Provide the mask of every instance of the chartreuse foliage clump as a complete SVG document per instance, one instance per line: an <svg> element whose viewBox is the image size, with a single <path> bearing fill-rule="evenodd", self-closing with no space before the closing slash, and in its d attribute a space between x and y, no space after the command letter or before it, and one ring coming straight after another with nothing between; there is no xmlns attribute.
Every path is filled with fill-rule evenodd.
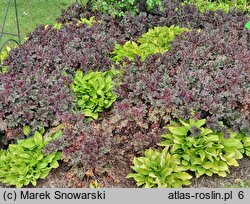
<svg viewBox="0 0 250 204"><path fill-rule="evenodd" d="M0 53L0 66L2 64L4 60L8 57L9 52L11 51L11 47L8 46L4 47L4 48Z"/></svg>
<svg viewBox="0 0 250 204"><path fill-rule="evenodd" d="M250 157L250 135L247 135L241 132L237 133L239 134L233 133L230 134L234 134L236 138L240 139L242 143L243 147L240 151L245 154L249 157Z"/></svg>
<svg viewBox="0 0 250 204"><path fill-rule="evenodd" d="M185 31L187 31L187 29L178 27L179 26L172 26L168 27L167 26L163 27L156 27L143 34L137 41L137 42L130 41L126 42L123 46L119 44L116 44L115 49L113 53L115 55L112 59L115 61L120 61L125 57L126 57L132 61L136 54L137 55L141 57L142 61L143 60L150 54L163 53L169 50L170 46L170 42L174 40L175 37L179 35Z"/></svg>
<svg viewBox="0 0 250 204"><path fill-rule="evenodd" d="M127 176L127 178L132 178L136 181L138 186L141 186L145 188L156 188L154 187L163 188L179 188L185 185L186 186L191 184L190 180L192 177L191 175L185 172L185 168L182 167L180 158L181 159L180 155L176 154L170 154L167 146L163 151L149 149L145 151L145 157L135 157L133 161L134 165L132 168L136 173L132 173Z"/></svg>
<svg viewBox="0 0 250 204"><path fill-rule="evenodd" d="M87 18L82 18L79 20L78 21L78 25L81 24L86 24L90 26L94 25L92 24L96 22L98 21L96 21L94 16L90 17L89 19Z"/></svg>
<svg viewBox="0 0 250 204"><path fill-rule="evenodd" d="M145 188L156 188L154 187L163 188L180 188L184 185L186 186L190 184L191 175L185 172L185 169L181 166L181 162L179 154L170 154L167 147L161 151L149 149L145 151L145 157L135 157L133 161L134 165L132 168L136 173L132 173L127 176L127 178L132 178L136 181L138 186L141 186Z"/></svg>
<svg viewBox="0 0 250 204"><path fill-rule="evenodd" d="M5 72L7 69L7 67L5 66L1 66L3 65L3 61L8 57L9 53L10 52L12 48L9 46L5 46L0 53L0 74Z"/></svg>
<svg viewBox="0 0 250 204"><path fill-rule="evenodd" d="M42 154L42 150L50 140L58 138L62 133L60 130L50 135L44 139L41 132L36 131L34 137L17 141L17 144L10 144L7 150L0 150L0 181L8 185L14 185L18 188L27 185L31 183L35 186L38 179L42 179L46 177L50 172L52 168L56 168L59 166L58 162L61 158L61 152L56 152L46 155ZM27 136L29 133L29 129L26 125L24 128L24 132Z"/></svg>
<svg viewBox="0 0 250 204"><path fill-rule="evenodd" d="M190 118L188 122L179 119L180 123L174 123L171 125L166 127L168 133L162 135L163 141L158 145L169 147L171 154L177 154L181 156L181 163L185 168L195 172L196 176L198 177L204 174L211 176L214 174L218 174L219 176L226 177L229 172L229 166L239 166L237 160L242 158L243 156L240 151L243 147L241 140L236 137L236 134L230 134L230 131L226 133L222 132L215 132L211 129L204 127L206 120L204 119L196 121Z"/></svg>
<svg viewBox="0 0 250 204"><path fill-rule="evenodd" d="M86 25L90 26L94 25L92 24L98 21L96 21L94 16L90 17L89 19L87 18L81 18L78 20L76 25L78 26L82 24L86 24ZM57 30L60 30L63 25L63 23L59 22L58 22L54 24L53 25L52 27ZM68 22L70 23L66 23L66 25L72 24L72 22ZM50 26L48 25L46 25L45 28L46 29Z"/></svg>
<svg viewBox="0 0 250 204"><path fill-rule="evenodd" d="M133 178L137 183L137 185L147 188L164 187L171 187L178 188L184 185L189 185L192 176L187 173L187 171L193 171L197 178L204 174L211 176L214 174L218 174L219 176L226 177L229 172L229 166L239 166L237 160L242 158L244 153L249 157L250 149L250 137L240 132L236 133L230 130L223 132L215 132L211 129L204 127L206 123L206 119L196 120L190 119L186 121L179 119L179 122L171 122L170 126L166 126L168 132L162 135L162 142L157 145L164 147L164 150L155 150L149 149L145 151L145 157L135 157L133 161L134 166L130 167L136 172L128 174L127 178Z"/></svg>
<svg viewBox="0 0 250 204"><path fill-rule="evenodd" d="M90 117L97 119L98 117L98 113L103 111L105 109L109 108L116 99L116 95L113 91L114 86L113 77L119 72L112 69L110 71L104 72L95 72L91 71L84 75L82 71L78 70L74 78L74 82L71 86L72 90L76 93L77 97L77 106L82 112L85 116Z"/></svg>
<svg viewBox="0 0 250 204"><path fill-rule="evenodd" d="M217 10L221 10L227 13L232 9L235 8L240 11L247 12L249 12L250 10L250 6L249 2L246 1L248 0L218 0L214 1L204 0L185 0L183 3L183 5L188 4L192 4L196 5L201 12L204 12L208 10L216 11Z"/></svg>

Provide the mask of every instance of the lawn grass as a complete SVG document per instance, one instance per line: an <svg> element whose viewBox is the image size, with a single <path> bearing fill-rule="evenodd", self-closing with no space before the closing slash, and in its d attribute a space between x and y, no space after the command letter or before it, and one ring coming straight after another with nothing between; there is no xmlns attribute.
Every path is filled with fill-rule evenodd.
<svg viewBox="0 0 250 204"><path fill-rule="evenodd" d="M21 36L22 43L28 33L33 31L37 26L41 24L45 25L54 23L56 18L60 15L61 10L66 8L76 0L17 0L17 5L19 17L20 30ZM16 25L14 7L14 0L11 0L11 4L5 27L5 32L16 33ZM0 32L3 24L4 15L6 7L8 0L0 0ZM0 43L0 46L9 36L5 35Z"/></svg>

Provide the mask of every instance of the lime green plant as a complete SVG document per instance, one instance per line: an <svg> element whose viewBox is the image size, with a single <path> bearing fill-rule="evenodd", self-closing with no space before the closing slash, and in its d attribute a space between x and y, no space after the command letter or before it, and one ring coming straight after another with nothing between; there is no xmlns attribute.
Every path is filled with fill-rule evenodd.
<svg viewBox="0 0 250 204"><path fill-rule="evenodd" d="M14 185L18 188L25 186L31 183L35 186L38 179L42 179L46 177L50 173L51 169L56 168L59 166L58 162L61 158L61 152L56 152L45 156L42 152L43 147L51 140L58 138L62 134L61 130L53 134L52 134L45 139L43 139L42 132L36 131L34 137L17 141L17 144L10 144L7 150L0 150L0 181L8 185ZM29 135L30 130L28 126L24 126L24 131L25 135Z"/></svg>
<svg viewBox="0 0 250 204"><path fill-rule="evenodd" d="M82 19L78 20L77 25L79 26L81 24L86 24L90 26L94 25L92 24L99 21L96 21L94 16L91 17L89 19L87 18L80 18ZM54 25L53 23L53 28L57 29L55 30L60 30L63 25L62 23L55 23ZM45 29L47 29L49 25L47 25L46 24ZM68 25L72 23L71 21L70 23L66 23L66 25Z"/></svg>
<svg viewBox="0 0 250 204"><path fill-rule="evenodd" d="M98 113L103 111L105 109L109 108L116 99L116 95L113 92L114 84L113 79L116 74L118 74L118 71L111 69L110 71L104 72L95 72L91 71L84 75L82 71L78 70L74 78L74 82L71 86L72 90L75 92L77 97L76 100L78 108L83 112L85 116L90 117L94 119L98 119Z"/></svg>
<svg viewBox="0 0 250 204"><path fill-rule="evenodd" d="M143 60L150 54L163 53L169 50L170 48L170 42L174 40L175 37L179 35L185 31L189 31L187 29L178 27L179 26L173 26L169 27L156 27L143 34L137 41L137 43L132 41L133 42L127 41L123 46L119 44L116 44L115 47L114 51L115 52L111 53L115 55L112 58L113 61L117 62L121 61L124 57L126 57L132 61L136 54L137 55L141 57L142 61Z"/></svg>
<svg viewBox="0 0 250 204"><path fill-rule="evenodd" d="M230 134L226 135L222 132L216 133L211 129L204 127L206 120L204 119L196 121L190 118L189 121L178 120L181 122L179 123L174 123L166 127L168 133L162 135L163 141L158 145L162 146L169 147L171 154L177 154L181 156L181 162L183 166L190 170L195 172L197 178L198 177L204 174L211 176L214 174L218 174L219 176L226 177L229 172L229 166L239 166L237 159L241 159L243 156L240 151L243 147L241 140L237 138L235 134Z"/></svg>
<svg viewBox="0 0 250 204"><path fill-rule="evenodd" d="M137 173L132 173L126 176L128 178L132 178L136 181L138 186L141 186L145 188L172 188L170 187L176 188L180 188L185 185L186 186L191 184L190 179L193 177L185 171L186 169L181 166L181 157L177 154L170 154L168 146L161 151L155 150L150 149L145 151L145 157L134 158L133 162L134 166L130 167Z"/></svg>
<svg viewBox="0 0 250 204"><path fill-rule="evenodd" d="M61 23L55 23L53 26L55 29L60 30L63 24Z"/></svg>
<svg viewBox="0 0 250 204"><path fill-rule="evenodd" d="M227 13L233 8L235 8L240 11L249 13L250 9L250 5L248 1L247 3L247 0L219 0L215 1L203 0L185 0L182 4L184 5L188 4L192 4L196 5L198 9L202 12L209 10L215 11L216 10L221 10Z"/></svg>
<svg viewBox="0 0 250 204"><path fill-rule="evenodd" d="M96 22L98 21L96 21L94 16L90 17L89 19L85 18L80 18L82 19L78 20L78 25L81 24L86 24L90 26L94 25L92 24Z"/></svg>
<svg viewBox="0 0 250 204"><path fill-rule="evenodd" d="M2 64L4 60L8 57L9 52L11 51L11 47L9 46L7 46L3 48L0 54L0 64Z"/></svg>
<svg viewBox="0 0 250 204"><path fill-rule="evenodd" d="M237 134L232 132L231 134L235 134L233 135L240 140L243 145L243 148L241 149L241 153L243 153L249 157L250 157L250 135L247 135L241 132L237 133Z"/></svg>
<svg viewBox="0 0 250 204"><path fill-rule="evenodd" d="M250 21L248 21L245 26L249 31L250 29Z"/></svg>
<svg viewBox="0 0 250 204"><path fill-rule="evenodd" d="M0 75L1 73L5 73L7 69L7 67L5 66L2 67L1 65L2 65L4 60L8 57L9 53L10 52L12 48L9 46L5 46L0 53L0 69L1 67L0 71Z"/></svg>

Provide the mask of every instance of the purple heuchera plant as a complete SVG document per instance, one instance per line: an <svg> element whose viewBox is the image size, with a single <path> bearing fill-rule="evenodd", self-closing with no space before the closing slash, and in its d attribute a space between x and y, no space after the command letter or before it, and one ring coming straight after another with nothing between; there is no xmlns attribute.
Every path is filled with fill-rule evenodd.
<svg viewBox="0 0 250 204"><path fill-rule="evenodd" d="M1 83L0 86L0 132L5 133L8 139L15 139L22 136L22 127L25 125L29 125L33 131L45 127L52 127L59 124L65 112L71 112L73 105L73 96L68 86L72 81L70 77L64 76L60 72L55 70L51 74L47 74L42 70L30 70L27 68L23 68L21 73L17 75L18 74L7 73L0 76Z"/></svg>
<svg viewBox="0 0 250 204"><path fill-rule="evenodd" d="M250 121L250 69L249 65L250 57L250 49L247 43L247 33L243 31L232 30L230 33L224 32L219 28L208 33L204 31L200 32L193 31L176 38L169 52L163 54L162 56L156 55L149 56L143 63L137 60L131 63L127 62L127 66L124 67L125 72L122 79L122 84L116 91L118 98L121 102L116 103L116 107L125 100L129 100L130 110L140 102L147 106L148 117L152 117L152 121L162 118L165 124L171 119L178 117L185 118L190 117L192 112L196 112L195 117L207 118L209 123L214 129L218 128L217 123L220 119L225 125L236 130L249 131ZM156 118L154 110L159 110L164 109Z"/></svg>

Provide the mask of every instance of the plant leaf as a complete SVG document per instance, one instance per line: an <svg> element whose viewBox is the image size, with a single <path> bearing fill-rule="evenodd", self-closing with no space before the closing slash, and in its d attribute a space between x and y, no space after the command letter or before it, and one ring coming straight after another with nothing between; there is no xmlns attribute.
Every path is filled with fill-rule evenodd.
<svg viewBox="0 0 250 204"><path fill-rule="evenodd" d="M23 132L25 136L28 136L30 132L30 127L28 126L24 126L23 128Z"/></svg>

